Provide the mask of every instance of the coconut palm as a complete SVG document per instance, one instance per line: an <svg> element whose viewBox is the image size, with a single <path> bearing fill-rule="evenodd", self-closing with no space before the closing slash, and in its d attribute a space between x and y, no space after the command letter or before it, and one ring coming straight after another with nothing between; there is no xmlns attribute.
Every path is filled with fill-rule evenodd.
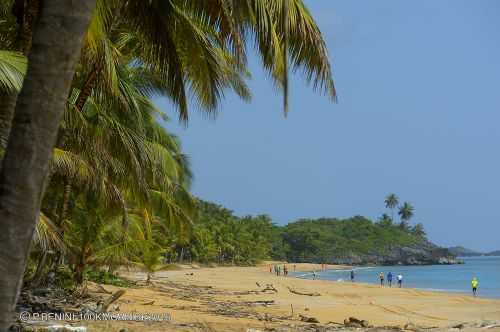
<svg viewBox="0 0 500 332"><path fill-rule="evenodd" d="M414 208L411 203L407 202L404 202L402 206L399 209L398 213L400 217L402 228L403 226L406 228L408 221L413 217L414 213Z"/></svg>
<svg viewBox="0 0 500 332"><path fill-rule="evenodd" d="M39 17L33 37L33 47L30 53L27 74L17 101L8 145L2 163L0 174L0 219L5 230L0 236L0 267L3 271L0 276L0 330L7 330L21 285L29 250L39 213L42 189L46 178L53 146L69 92L83 37L87 28L94 5L94 0L83 0L75 2L57 0L43 2L43 9Z"/></svg>
<svg viewBox="0 0 500 332"><path fill-rule="evenodd" d="M336 95L325 45L318 29L301 0L264 0L196 2L179 1L108 1L100 0L96 11L107 25L106 34L114 30L134 31L141 43L142 51L129 39L122 39L125 52L156 74L164 84L162 91L178 106L180 118L186 122L188 99L193 95L202 108L214 113L225 88L233 89L243 97L249 97L243 81L245 74L245 48L247 39L252 36L265 68L284 91L284 111L288 111L288 66L303 71L306 79L313 87L329 94L333 99ZM75 109L87 104L88 87L100 71L102 57L93 58L98 62L85 62L86 51L80 59L79 52L95 1L85 0L74 2L55 0L42 2L43 10L33 12L27 7L22 8L19 22L30 22L27 18L38 17L35 31L32 23L21 27L23 41L29 40L21 49L29 57L29 68L17 103L9 141L0 174L0 217L7 231L0 238L0 254L2 266L9 266L8 273L0 275L0 292L5 295L0 298L0 330L6 326L18 292L31 238L37 218L41 196L60 122L65 108L73 79L81 83ZM131 172L141 184L138 189L132 188L124 193L115 189L117 200L125 201L127 196L146 197L148 178L156 185L165 177L155 172L143 175L139 168L140 162L148 162L146 154L139 154L140 140L111 117L102 117L119 136L119 151L126 151L129 157L126 164L118 162L111 172L101 172L118 180L125 169L123 165L132 165ZM116 90L106 89L110 94L117 91L112 67L108 68L105 83ZM79 58L87 75L75 76L75 66ZM150 154L161 155L155 145L147 144ZM105 176L98 176L101 186L112 182ZM11 99L0 112L7 112L14 104ZM73 24L57 24L62 28L54 33L54 22L64 22ZM91 31L100 31L94 21L90 26ZM88 38L89 45L102 45L91 41L96 39ZM126 177L117 184L125 184L131 177ZM60 139L64 143L68 136L63 133ZM72 186L70 182L64 185L66 190ZM171 209L171 213L178 213L178 209ZM156 165L155 158L148 161ZM32 49L30 31L33 36ZM37 1L26 1L31 4Z"/></svg>
<svg viewBox="0 0 500 332"><path fill-rule="evenodd" d="M392 193L388 195L387 195L384 202L385 202L385 207L390 209L391 211L391 218L393 222L394 220L394 209L398 206L399 202L399 199L396 194Z"/></svg>

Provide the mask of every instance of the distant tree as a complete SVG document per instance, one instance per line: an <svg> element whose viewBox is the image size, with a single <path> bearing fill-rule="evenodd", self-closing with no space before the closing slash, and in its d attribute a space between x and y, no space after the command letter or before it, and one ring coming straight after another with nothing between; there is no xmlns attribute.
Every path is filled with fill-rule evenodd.
<svg viewBox="0 0 500 332"><path fill-rule="evenodd" d="M413 234L419 237L425 237L426 235L426 233L424 227L422 223L417 223L412 229L412 234Z"/></svg>
<svg viewBox="0 0 500 332"><path fill-rule="evenodd" d="M388 227L392 226L392 223L393 221L391 217L385 213L379 218L378 224L384 227Z"/></svg>
<svg viewBox="0 0 500 332"><path fill-rule="evenodd" d="M411 203L407 202L404 202L402 206L399 208L399 212L398 213L400 217L401 221L401 226L407 229L409 220L413 217L414 213L414 208Z"/></svg>
<svg viewBox="0 0 500 332"><path fill-rule="evenodd" d="M387 195L385 199L385 206L391 210L391 217L394 222L394 209L398 206L399 202L399 199L396 194L392 193L388 195Z"/></svg>

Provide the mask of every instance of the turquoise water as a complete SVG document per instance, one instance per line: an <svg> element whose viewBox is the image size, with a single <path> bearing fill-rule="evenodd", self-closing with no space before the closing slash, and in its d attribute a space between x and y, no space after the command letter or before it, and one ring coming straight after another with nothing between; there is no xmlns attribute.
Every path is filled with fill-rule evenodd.
<svg viewBox="0 0 500 332"><path fill-rule="evenodd" d="M383 271L386 276L391 271L394 276L393 281L394 288L397 274L402 274L404 279L403 286L427 290L460 293L471 293L470 283L473 276L477 277L479 281L478 296L485 297L500 298L500 257L474 257L472 258L463 258L466 264L460 265L443 265L421 266L389 266L367 267L359 267L355 268L355 281L367 283L379 283L378 274ZM350 270L329 270L327 271L316 271L316 278L321 279L339 281L350 281ZM296 277L311 279L313 274L305 274L295 273Z"/></svg>

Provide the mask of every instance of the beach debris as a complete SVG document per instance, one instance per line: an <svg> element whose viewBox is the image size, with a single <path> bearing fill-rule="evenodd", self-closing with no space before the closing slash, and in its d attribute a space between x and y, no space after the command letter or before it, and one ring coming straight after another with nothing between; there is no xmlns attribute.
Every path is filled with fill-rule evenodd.
<svg viewBox="0 0 500 332"><path fill-rule="evenodd" d="M371 326L367 320L361 320L354 317L350 317L344 320L344 326L349 327L361 328L362 327L367 328Z"/></svg>
<svg viewBox="0 0 500 332"><path fill-rule="evenodd" d="M257 282L255 282L258 288L259 287L260 289L261 285Z"/></svg>
<svg viewBox="0 0 500 332"><path fill-rule="evenodd" d="M100 307L100 312L106 312L110 305L112 304L125 294L125 290L118 290L110 296L107 300L103 302L101 308Z"/></svg>
<svg viewBox="0 0 500 332"><path fill-rule="evenodd" d="M246 304L251 305L260 305L267 306L275 303L275 301L273 300L258 300L254 301L249 301L245 302Z"/></svg>
<svg viewBox="0 0 500 332"><path fill-rule="evenodd" d="M309 317L299 314L300 319L302 322L313 323L319 323L319 320L317 318L313 317Z"/></svg>
<svg viewBox="0 0 500 332"><path fill-rule="evenodd" d="M288 290L292 293L299 295L310 296L321 296L321 294L316 292L305 292L296 290L288 286L287 285Z"/></svg>
<svg viewBox="0 0 500 332"><path fill-rule="evenodd" d="M272 285L274 284L266 284L266 287L265 288L261 290L261 292L265 292L270 291L277 293L279 291Z"/></svg>
<svg viewBox="0 0 500 332"><path fill-rule="evenodd" d="M112 294L112 292L105 289L102 285L98 284L96 284L95 287L97 288L97 292L99 293Z"/></svg>
<svg viewBox="0 0 500 332"><path fill-rule="evenodd" d="M499 328L500 326L500 322L484 321L483 321L480 327L484 329L488 329Z"/></svg>
<svg viewBox="0 0 500 332"><path fill-rule="evenodd" d="M327 325L333 325L344 326L344 323L332 321L330 321L325 324Z"/></svg>
<svg viewBox="0 0 500 332"><path fill-rule="evenodd" d="M153 305L155 303L154 299L153 301L149 301L149 302L142 303L142 305Z"/></svg>

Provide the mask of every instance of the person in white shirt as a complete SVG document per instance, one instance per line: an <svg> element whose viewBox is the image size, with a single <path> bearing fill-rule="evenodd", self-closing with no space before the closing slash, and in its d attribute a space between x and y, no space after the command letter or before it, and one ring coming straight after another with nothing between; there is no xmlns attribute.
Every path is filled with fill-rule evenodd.
<svg viewBox="0 0 500 332"><path fill-rule="evenodd" d="M398 285L400 289L402 287L403 277L401 274L398 274L397 279Z"/></svg>

